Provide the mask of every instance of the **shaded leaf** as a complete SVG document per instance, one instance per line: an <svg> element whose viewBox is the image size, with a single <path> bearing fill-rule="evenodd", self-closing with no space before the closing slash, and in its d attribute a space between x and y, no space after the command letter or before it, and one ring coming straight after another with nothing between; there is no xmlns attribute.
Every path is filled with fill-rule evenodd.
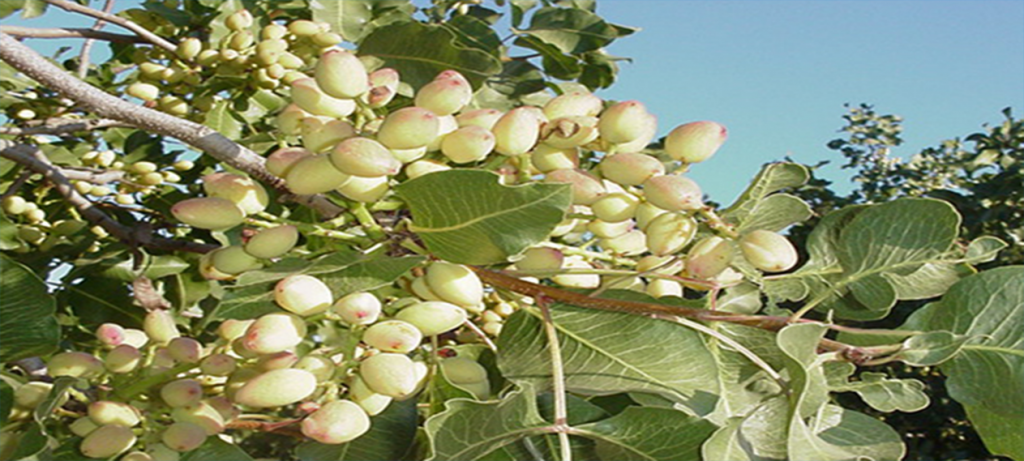
<svg viewBox="0 0 1024 461"><path fill-rule="evenodd" d="M700 445L715 431L716 426L708 421L673 409L650 407L629 407L621 413L610 418L576 427L578 435L595 439L598 443L596 449L602 459L613 460L661 460L670 461L684 459L699 459Z"/></svg>
<svg viewBox="0 0 1024 461"><path fill-rule="evenodd" d="M923 382L913 379L889 379L887 375L883 373L864 372L860 376L860 380L847 382L840 386L831 386L833 392L851 391L856 393L869 405L876 410L884 412L892 412L898 410L904 412L915 412L926 408L930 402L928 395L924 393L925 386Z"/></svg>
<svg viewBox="0 0 1024 461"><path fill-rule="evenodd" d="M230 139L241 139L243 122L236 118L231 107L233 101L227 100L218 100L214 105L205 115L204 124L210 128Z"/></svg>
<svg viewBox="0 0 1024 461"><path fill-rule="evenodd" d="M356 43L363 33L366 24L372 17L372 2L365 0L347 0L343 1L331 0L312 0L309 4L309 8L312 15L312 20L329 24L332 31L341 35L347 41Z"/></svg>
<svg viewBox="0 0 1024 461"><path fill-rule="evenodd" d="M184 453L181 457L181 461L251 461L253 458L235 444L226 442L217 437L208 437L202 445L194 450Z"/></svg>
<svg viewBox="0 0 1024 461"><path fill-rule="evenodd" d="M541 429L549 425L538 413L534 392L531 386L527 385L510 393L499 401L481 402L465 399L454 399L446 402L446 410L429 418L424 425L431 447L430 460L473 460L489 458L490 454L527 436L541 434Z"/></svg>
<svg viewBox="0 0 1024 461"><path fill-rule="evenodd" d="M565 184L534 184L515 186L502 186L497 174L479 170L449 170L422 176L397 186L396 190L409 207L413 220L410 230L415 231L434 255L448 261L464 264L491 264L503 262L508 258L547 238L549 234L562 220L571 201L571 189Z"/></svg>
<svg viewBox="0 0 1024 461"><path fill-rule="evenodd" d="M56 350L60 336L60 329L55 316L56 304L53 296L48 292L46 284L29 269L4 255L0 255L0 337L4 338L0 344L0 362L6 363L27 357L42 356Z"/></svg>

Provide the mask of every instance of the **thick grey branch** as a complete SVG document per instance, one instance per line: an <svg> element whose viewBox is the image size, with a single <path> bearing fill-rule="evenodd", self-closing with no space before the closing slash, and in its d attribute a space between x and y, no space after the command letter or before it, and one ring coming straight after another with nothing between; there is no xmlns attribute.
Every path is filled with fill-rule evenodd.
<svg viewBox="0 0 1024 461"><path fill-rule="evenodd" d="M50 39L73 38L99 39L113 42L126 43L138 43L146 41L134 35L119 34L99 31L91 29L79 28L39 28L12 26L0 26L0 32L8 34L15 37L24 38L39 38Z"/></svg>
<svg viewBox="0 0 1024 461"><path fill-rule="evenodd" d="M134 223L129 226L120 223L112 218L87 199L78 193L62 170L52 165L39 149L33 146L15 143L5 140L0 140L0 156L12 160L41 175L50 182L66 201L78 210L82 217L92 223L100 226L117 239L129 245L169 251L184 251L206 253L219 247L215 245L158 237L151 235L141 235L133 229L141 228Z"/></svg>
<svg viewBox="0 0 1024 461"><path fill-rule="evenodd" d="M107 119L89 119L83 120L60 118L46 119L42 124L23 127L0 127L0 135L12 135L16 136L29 135L52 135L57 136L79 132L96 130L105 128L130 127L133 125L117 120Z"/></svg>
<svg viewBox="0 0 1024 461"><path fill-rule="evenodd" d="M104 92L72 76L49 62L37 53L8 35L0 33L0 58L16 69L46 86L61 93L100 116L133 124L142 129L178 139L255 178L283 192L287 192L284 181L265 170L263 157L206 126L133 104ZM339 215L342 209L321 196L299 196L293 201L312 207L324 216L329 218Z"/></svg>
<svg viewBox="0 0 1024 461"><path fill-rule="evenodd" d="M75 12L103 20L130 30L151 43L173 53L176 52L176 45L157 35L137 24L124 18L97 10L65 0L43 0L50 4L70 12Z"/></svg>

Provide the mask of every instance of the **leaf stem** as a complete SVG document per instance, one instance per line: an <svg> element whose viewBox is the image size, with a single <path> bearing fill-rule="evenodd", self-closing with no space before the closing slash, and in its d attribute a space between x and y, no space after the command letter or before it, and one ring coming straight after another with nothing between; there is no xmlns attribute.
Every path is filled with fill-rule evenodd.
<svg viewBox="0 0 1024 461"><path fill-rule="evenodd" d="M559 341L549 308L550 299L541 297L536 300L542 314L544 330L548 340L550 356L552 367L552 373L554 400L554 427L559 439L561 453L560 460L565 461L571 461L572 453L567 431L569 427L568 422L565 376Z"/></svg>
<svg viewBox="0 0 1024 461"><path fill-rule="evenodd" d="M369 237L375 240L385 239L386 235L381 226L376 221L372 214L368 209L365 203L359 202L354 202L350 209L355 217L366 231Z"/></svg>

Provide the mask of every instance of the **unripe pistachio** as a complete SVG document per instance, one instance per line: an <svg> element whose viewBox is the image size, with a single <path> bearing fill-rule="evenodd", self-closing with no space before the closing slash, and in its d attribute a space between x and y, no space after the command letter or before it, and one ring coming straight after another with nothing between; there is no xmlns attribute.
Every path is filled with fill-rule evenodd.
<svg viewBox="0 0 1024 461"><path fill-rule="evenodd" d="M556 270L561 268L564 258L563 253L558 249L546 247L535 247L526 250L523 254L523 258L515 262L516 267L523 270Z"/></svg>
<svg viewBox="0 0 1024 461"><path fill-rule="evenodd" d="M306 323L299 317L291 314L279 313L272 313L260 317L248 328L246 334L241 339L243 345L249 350L261 354L271 354L289 349L297 345L305 338L307 331Z"/></svg>
<svg viewBox="0 0 1024 461"><path fill-rule="evenodd" d="M282 65L285 69L292 70L301 68L305 65L305 61L301 58L290 52L284 52L278 57L277 64ZM306 78L310 78L305 74L297 71L287 73L282 80L289 84L292 84L301 79Z"/></svg>
<svg viewBox="0 0 1024 461"><path fill-rule="evenodd" d="M491 130L495 124L504 114L502 111L495 109L488 109L476 109L463 112L456 116L456 121L460 127L472 126L476 126L487 130Z"/></svg>
<svg viewBox="0 0 1024 461"><path fill-rule="evenodd" d="M426 146L422 147L409 149L390 149L393 155L400 160L403 164L407 164L423 158L427 152Z"/></svg>
<svg viewBox="0 0 1024 461"><path fill-rule="evenodd" d="M254 257L249 254L240 246L235 245L214 250L211 255L211 261L214 268L219 272L230 275L235 275L262 267L262 264Z"/></svg>
<svg viewBox="0 0 1024 461"><path fill-rule="evenodd" d="M256 368L262 371L269 371L278 369L291 368L294 364L298 362L298 357L294 352L288 351L284 351L271 354L260 356L256 364Z"/></svg>
<svg viewBox="0 0 1024 461"><path fill-rule="evenodd" d="M174 360L181 363L198 363L202 352L202 344L198 341L192 338L184 337L179 337L171 340L168 344L167 349Z"/></svg>
<svg viewBox="0 0 1024 461"><path fill-rule="evenodd" d="M227 319L218 326L217 333L223 339L230 342L243 336L251 325L256 321L252 319L243 320L231 319Z"/></svg>
<svg viewBox="0 0 1024 461"><path fill-rule="evenodd" d="M246 242L243 249L250 255L258 258L269 259L280 257L287 253L295 246L298 241L299 235L297 228L291 225L283 225L265 229L260 231Z"/></svg>
<svg viewBox="0 0 1024 461"><path fill-rule="evenodd" d="M255 38L251 31L244 30L233 33L229 36L228 43L228 47L238 51L242 51L254 44Z"/></svg>
<svg viewBox="0 0 1024 461"><path fill-rule="evenodd" d="M424 301L404 308L397 313L395 318L413 324L426 336L434 336L451 330L463 324L467 318L466 310L456 305L440 301Z"/></svg>
<svg viewBox="0 0 1024 461"><path fill-rule="evenodd" d="M388 353L380 353L362 361L359 368L359 375L372 392L398 399L404 399L409 397L415 392L418 382L418 377L413 361L408 357L402 354Z"/></svg>
<svg viewBox="0 0 1024 461"><path fill-rule="evenodd" d="M585 92L570 92L556 97L550 100L544 105L543 110L548 119L553 120L563 117L572 116L587 116L594 117L600 114L603 107L603 103L601 99L591 93Z"/></svg>
<svg viewBox="0 0 1024 461"><path fill-rule="evenodd" d="M426 273L426 282L433 293L437 294L442 300L465 307L481 304L483 296L483 286L478 276L466 266L444 262L436 262L429 266Z"/></svg>
<svg viewBox="0 0 1024 461"><path fill-rule="evenodd" d="M184 172L190 170L195 166L194 162L187 160L178 160L171 165L175 170Z"/></svg>
<svg viewBox="0 0 1024 461"><path fill-rule="evenodd" d="M459 128L458 123L454 116L450 115L438 116L438 135L425 147L428 152L440 151L444 139L451 133L455 131Z"/></svg>
<svg viewBox="0 0 1024 461"><path fill-rule="evenodd" d="M428 285L425 277L419 277L414 279L410 285L410 289L415 296L423 300L432 301L443 301L440 297L431 290Z"/></svg>
<svg viewBox="0 0 1024 461"><path fill-rule="evenodd" d="M284 178L295 163L302 159L314 155L309 151L300 147L289 147L276 150L267 157L266 166L267 170L276 176Z"/></svg>
<svg viewBox="0 0 1024 461"><path fill-rule="evenodd" d="M486 382L488 378L487 370L476 361L465 357L459 356L445 359L439 363L446 379L453 384L470 384L482 382Z"/></svg>
<svg viewBox="0 0 1024 461"><path fill-rule="evenodd" d="M318 382L324 382L332 378L337 367L335 363L326 357L318 355L307 355L294 364L292 368L308 371L314 375Z"/></svg>
<svg viewBox="0 0 1024 461"><path fill-rule="evenodd" d="M658 207L648 202L642 202L638 207L635 214L635 219L637 223L637 228L641 230L645 231L652 221L663 214L668 213L668 211Z"/></svg>
<svg viewBox="0 0 1024 461"><path fill-rule="evenodd" d="M220 62L221 58L221 54L219 50L215 49L205 49L198 54L196 58L196 63L202 66L213 66Z"/></svg>
<svg viewBox="0 0 1024 461"><path fill-rule="evenodd" d="M377 138L380 143L391 149L413 149L426 146L437 137L440 128L438 116L429 110L418 107L406 107L391 113L384 119L377 134Z"/></svg>
<svg viewBox="0 0 1024 461"><path fill-rule="evenodd" d="M325 404L304 419L301 424L302 433L306 436L321 443L328 444L339 444L354 440L368 431L371 423L367 413L357 404L348 400L335 400Z"/></svg>
<svg viewBox="0 0 1024 461"><path fill-rule="evenodd" d="M612 223L625 221L633 218L640 201L633 194L617 192L605 195L593 203L590 207L597 218L603 221Z"/></svg>
<svg viewBox="0 0 1024 461"><path fill-rule="evenodd" d="M201 371L205 374L215 376L227 376L234 372L237 367L237 362L235 358L226 354L213 354L203 358L200 367Z"/></svg>
<svg viewBox="0 0 1024 461"><path fill-rule="evenodd" d="M378 201L390 190L389 179L385 176L366 178L368 177L352 176L350 180L336 189L340 194L349 199L357 202L370 203Z"/></svg>
<svg viewBox="0 0 1024 461"><path fill-rule="evenodd" d="M153 457L147 453L142 451L133 451L126 454L119 461L154 461Z"/></svg>
<svg viewBox="0 0 1024 461"><path fill-rule="evenodd" d="M660 256L673 254L683 249L696 235L697 225L693 218L677 212L670 212L662 214L650 222L645 231L647 235L647 246L652 254Z"/></svg>
<svg viewBox="0 0 1024 461"><path fill-rule="evenodd" d="M592 142L597 139L599 134L597 127L598 119L595 117L571 116L552 120L546 124L541 136L542 142L547 145L558 148L569 148L582 146Z"/></svg>
<svg viewBox="0 0 1024 461"><path fill-rule="evenodd" d="M158 347L153 353L153 357L151 365L154 367L165 368L169 368L175 366L177 363L166 347Z"/></svg>
<svg viewBox="0 0 1024 461"><path fill-rule="evenodd" d="M370 416L374 416L382 412L393 401L392 397L377 393L370 389L359 375L354 375L349 388L349 393L348 398L356 403Z"/></svg>
<svg viewBox="0 0 1024 461"><path fill-rule="evenodd" d="M367 93L365 97L367 104L370 108L378 108L386 106L397 94L397 90L384 86L373 86Z"/></svg>
<svg viewBox="0 0 1024 461"><path fill-rule="evenodd" d="M158 101L157 107L161 110L171 115L182 117L186 116L189 112L190 108L187 102L179 97L171 95L167 95L160 98Z"/></svg>
<svg viewBox="0 0 1024 461"><path fill-rule="evenodd" d="M312 315L326 311L333 302L333 296L327 285L317 278L309 275L297 274L282 279L275 287L275 301L283 308L291 312L304 316Z"/></svg>
<svg viewBox="0 0 1024 461"><path fill-rule="evenodd" d="M173 339L179 337L180 333L177 328L175 321L172 315L169 311L161 309L156 309L148 312L143 321L143 327L147 335L154 343L162 345L167 343Z"/></svg>
<svg viewBox="0 0 1024 461"><path fill-rule="evenodd" d="M79 447L79 451L86 457L95 459L106 458L111 458L124 452L131 448L136 442L136 436L130 428L119 425L105 425L94 430L85 437Z"/></svg>
<svg viewBox="0 0 1024 461"><path fill-rule="evenodd" d="M167 427L161 436L161 440L169 449L179 452L184 452L194 450L203 444L207 437L207 431L202 427L193 423L183 422L175 422Z"/></svg>
<svg viewBox="0 0 1024 461"><path fill-rule="evenodd" d="M201 400L203 396L203 391L202 386L198 381L191 379L179 379L168 383L163 386L160 391L161 398L168 406L175 407L183 407L198 404Z"/></svg>
<svg viewBox="0 0 1024 461"><path fill-rule="evenodd" d="M653 279L648 282L645 292L653 297L658 298L669 296L682 297L683 295L683 286L679 283L673 280L661 279Z"/></svg>
<svg viewBox="0 0 1024 461"><path fill-rule="evenodd" d="M289 23L287 27L289 32L299 37L311 36L322 31L320 27L314 22L307 20L296 20Z"/></svg>
<svg viewBox="0 0 1024 461"><path fill-rule="evenodd" d="M252 27L254 20L253 15L245 9L243 9L235 12L228 16L224 24L231 30L238 31Z"/></svg>
<svg viewBox="0 0 1024 461"><path fill-rule="evenodd" d="M495 137L495 151L502 155L513 156L524 154L532 149L537 144L540 133L540 121L535 113L524 107L518 107L507 112L495 123L491 130Z"/></svg>
<svg viewBox="0 0 1024 461"><path fill-rule="evenodd" d="M331 310L339 315L344 322L349 325L369 325L375 323L379 317L382 308L381 303L377 297L370 293L362 292L355 292L341 298L332 306Z"/></svg>
<svg viewBox="0 0 1024 461"><path fill-rule="evenodd" d="M689 163L696 163L704 161L711 157L727 139L727 129L718 123L710 121L701 121L681 125L672 130L665 139L665 153L674 159Z"/></svg>
<svg viewBox="0 0 1024 461"><path fill-rule="evenodd" d="M215 435L224 431L225 427L225 421L223 416L211 405L205 402L199 402L198 404L190 406L173 408L171 416L175 422L190 423L202 428L207 436Z"/></svg>
<svg viewBox="0 0 1024 461"><path fill-rule="evenodd" d="M283 39L288 33L288 29L284 26L277 24L272 23L265 26L263 28L260 35L262 39L267 40Z"/></svg>
<svg viewBox="0 0 1024 461"><path fill-rule="evenodd" d="M591 205L607 192L601 181L589 173L579 169L561 169L548 172L544 179L544 183L567 183L571 185L572 189L572 203L578 205Z"/></svg>
<svg viewBox="0 0 1024 461"><path fill-rule="evenodd" d="M316 66L314 74L317 84L324 92L333 97L350 99L360 96L369 89L369 81L367 71L362 62L350 51L338 48L333 48L322 55ZM339 43L335 41L323 46L329 46Z"/></svg>
<svg viewBox="0 0 1024 461"><path fill-rule="evenodd" d="M127 95L146 101L155 101L159 96L159 88L153 84L142 82L137 82L128 86L125 91Z"/></svg>
<svg viewBox="0 0 1024 461"><path fill-rule="evenodd" d="M559 285L570 288L581 288L585 289L596 288L600 286L600 276L595 274L560 274L550 278L553 282ZM562 269L593 269L593 267L582 258L577 256L567 256L563 262Z"/></svg>
<svg viewBox="0 0 1024 461"><path fill-rule="evenodd" d="M600 116L599 127L601 138L608 143L617 144L630 142L639 138L649 129L647 126L650 116L645 106L639 101L632 100L615 104L604 110Z"/></svg>
<svg viewBox="0 0 1024 461"><path fill-rule="evenodd" d="M641 254L647 251L647 237L643 232L633 229L623 234L613 238L607 239L602 239L600 242L601 247L609 250L616 254L629 256L633 256Z"/></svg>
<svg viewBox="0 0 1024 461"><path fill-rule="evenodd" d="M472 98L472 89L465 78L438 78L424 86L416 93L414 101L415 105L429 110L440 116L453 114L461 110Z"/></svg>
<svg viewBox="0 0 1024 461"><path fill-rule="evenodd" d="M181 177L175 173L170 171L162 171L158 173L163 177L163 182L170 183L177 183L181 181Z"/></svg>
<svg viewBox="0 0 1024 461"><path fill-rule="evenodd" d="M202 178L203 188L208 196L224 198L233 202L247 215L263 211L269 203L269 198L264 188L257 182L250 178L236 174L220 172L206 175Z"/></svg>
<svg viewBox="0 0 1024 461"><path fill-rule="evenodd" d="M284 406L300 401L313 393L317 385L316 377L308 371L290 368L284 368L266 372L248 380L234 396L234 401L242 405L261 408Z"/></svg>
<svg viewBox="0 0 1024 461"><path fill-rule="evenodd" d="M618 184L625 186L633 186L642 184L649 179L655 176L663 175L665 171L664 165L657 159L648 155L636 153L620 153L603 158L599 165L600 171L604 177Z"/></svg>
<svg viewBox="0 0 1024 461"><path fill-rule="evenodd" d="M122 345L129 345L136 348L141 348L147 344L149 340L148 335L142 330L127 328L129 329L125 329L125 339Z"/></svg>
<svg viewBox="0 0 1024 461"><path fill-rule="evenodd" d="M331 47L337 45L343 41L343 37L339 34L331 32L320 32L312 36L311 40L315 45L323 47Z"/></svg>
<svg viewBox="0 0 1024 461"><path fill-rule="evenodd" d="M152 173L147 173L140 176L137 180L138 183L147 186L153 186L158 185L164 182L164 176L160 173L154 172Z"/></svg>
<svg viewBox="0 0 1024 461"><path fill-rule="evenodd" d="M293 101L302 109L312 114L337 118L344 118L353 113L356 108L355 100L334 98L323 92L317 85L316 81L312 78L298 79L291 83Z"/></svg>
<svg viewBox="0 0 1024 461"><path fill-rule="evenodd" d="M642 127L639 137L631 141L614 145L616 152L625 153L633 153L642 151L648 146L655 137L657 133L657 117L649 113L644 115L640 123Z"/></svg>
<svg viewBox="0 0 1024 461"><path fill-rule="evenodd" d="M190 37L183 40L177 45L176 50L177 56L186 61L190 61L198 55L202 50L202 43L198 38Z"/></svg>
<svg viewBox="0 0 1024 461"><path fill-rule="evenodd" d="M72 433L84 438L92 432L96 430L99 426L87 416L83 417L79 417L68 426Z"/></svg>
<svg viewBox="0 0 1024 461"><path fill-rule="evenodd" d="M303 110L296 104L292 103L287 106L276 116L275 121L278 128L286 135L296 135L300 134L300 121L313 115Z"/></svg>
<svg viewBox="0 0 1024 461"><path fill-rule="evenodd" d="M384 67L386 68L381 68L374 71L369 74L369 81L372 87L386 87L394 90L398 88L400 81L400 75L396 69Z"/></svg>
<svg viewBox="0 0 1024 461"><path fill-rule="evenodd" d="M316 153L321 153L329 150L341 142L356 135L356 131L353 125L347 121L343 120L323 119L315 117L307 117L300 122L300 128L303 138L303 146L310 151Z"/></svg>
<svg viewBox="0 0 1024 461"><path fill-rule="evenodd" d="M51 383L39 381L31 381L17 388L14 393L14 401L19 406L28 409L33 410L48 397L53 387Z"/></svg>
<svg viewBox="0 0 1024 461"><path fill-rule="evenodd" d="M365 344L384 352L407 353L417 348L422 341L423 335L415 326L407 322L399 320L388 320L371 325L364 333L362 339Z"/></svg>
<svg viewBox="0 0 1024 461"><path fill-rule="evenodd" d="M51 227L51 233L62 236L70 236L75 234L84 228L89 224L85 221L74 219L69 219L65 220L61 220L54 223Z"/></svg>
<svg viewBox="0 0 1024 461"><path fill-rule="evenodd" d="M785 237L777 233L765 230L755 230L743 236L740 240L739 244L745 259L758 269L768 272L779 272L787 270L795 266L798 259L797 251L791 242Z"/></svg>
<svg viewBox="0 0 1024 461"><path fill-rule="evenodd" d="M99 426L115 424L127 427L133 427L139 424L141 420L138 410L126 403L110 401L97 401L92 403L88 407L88 415L91 420Z"/></svg>
<svg viewBox="0 0 1024 461"><path fill-rule="evenodd" d="M2 208L4 212L10 215L18 215L28 211L27 202L20 196L13 195L2 198Z"/></svg>
<svg viewBox="0 0 1024 461"><path fill-rule="evenodd" d="M670 211L696 210L703 206L701 190L697 183L685 177L676 175L663 175L650 178L643 184L645 196L649 202L660 208Z"/></svg>
<svg viewBox="0 0 1024 461"><path fill-rule="evenodd" d="M125 338L125 329L119 325L111 323L104 323L98 327L95 333L97 340L106 346L117 346L124 342Z"/></svg>
<svg viewBox="0 0 1024 461"><path fill-rule="evenodd" d="M681 272L684 268L683 261L676 257L670 256L663 256L649 255L637 260L636 272L646 273L651 272L655 273L673 275Z"/></svg>
<svg viewBox="0 0 1024 461"><path fill-rule="evenodd" d="M298 195L316 194L330 191L339 187L349 181L352 177L339 171L332 165L328 155L317 155L301 159L295 163L285 177L289 190Z"/></svg>
<svg viewBox="0 0 1024 461"><path fill-rule="evenodd" d="M728 267L734 256L734 252L731 243L718 236L710 236L697 242L688 253L685 265L687 273L696 278L707 279L715 277Z"/></svg>
<svg viewBox="0 0 1024 461"><path fill-rule="evenodd" d="M332 164L339 170L346 174L363 177L376 177L394 175L398 173L402 164L386 147L373 139L362 137L351 137L340 142L330 153Z"/></svg>
<svg viewBox="0 0 1024 461"><path fill-rule="evenodd" d="M549 173L556 170L567 169L575 169L579 167L579 149L575 147L565 148L558 148L545 144L540 144L531 152L531 165L542 173Z"/></svg>
<svg viewBox="0 0 1024 461"><path fill-rule="evenodd" d="M54 355L47 363L48 374L53 377L66 376L88 378L95 377L104 371L104 365L100 360L89 354L81 352L65 352Z"/></svg>
<svg viewBox="0 0 1024 461"><path fill-rule="evenodd" d="M587 224L587 230L594 234L596 236L603 239L610 239L618 237L630 231L636 224L631 220L627 220L613 223L607 222L597 219L596 219Z"/></svg>
<svg viewBox="0 0 1024 461"><path fill-rule="evenodd" d="M404 171L409 179L413 179L428 174L440 171L450 170L451 167L438 161L432 160L418 160L407 165Z"/></svg>
<svg viewBox="0 0 1024 461"><path fill-rule="evenodd" d="M245 218L244 212L232 201L216 197L186 199L171 206L171 211L175 218L186 224L200 229L221 230L229 229L243 222Z"/></svg>

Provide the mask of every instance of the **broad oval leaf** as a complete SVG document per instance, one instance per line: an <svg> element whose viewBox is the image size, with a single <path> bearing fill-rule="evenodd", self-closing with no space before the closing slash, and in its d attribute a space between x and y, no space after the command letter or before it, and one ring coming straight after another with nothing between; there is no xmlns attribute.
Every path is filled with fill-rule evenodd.
<svg viewBox="0 0 1024 461"><path fill-rule="evenodd" d="M538 413L535 395L532 386L527 385L522 388L510 393L498 402L479 402L467 399L453 399L446 402L446 410L429 418L424 425L431 447L431 455L427 460L466 460L489 459L491 454L502 451L504 447L528 436L540 434L543 427L550 425Z"/></svg>
<svg viewBox="0 0 1024 461"><path fill-rule="evenodd" d="M706 420L671 408L641 407L628 407L622 412L610 418L576 427L576 435L596 439L596 449L601 459L667 461L699 459L701 445L715 430L717 426Z"/></svg>
<svg viewBox="0 0 1024 461"><path fill-rule="evenodd" d="M324 22L330 25L332 31L341 35L346 41L357 42L363 33L364 29L372 16L372 2L365 0L347 0L343 1L333 0L311 0L309 6L313 21Z"/></svg>
<svg viewBox="0 0 1024 461"><path fill-rule="evenodd" d="M0 362L7 363L21 358L45 355L57 349L60 336L60 328L55 317L56 305L53 295L49 293L44 282L29 269L4 255L0 255L0 337L4 338L0 344Z"/></svg>
<svg viewBox="0 0 1024 461"><path fill-rule="evenodd" d="M450 170L428 174L399 185L396 189L401 198L407 202L414 222L409 228L417 234L435 256L454 263L484 265L504 262L508 258L547 238L550 232L562 221L571 202L571 193L568 184L535 184L516 186L502 186L497 174L479 170Z"/></svg>

